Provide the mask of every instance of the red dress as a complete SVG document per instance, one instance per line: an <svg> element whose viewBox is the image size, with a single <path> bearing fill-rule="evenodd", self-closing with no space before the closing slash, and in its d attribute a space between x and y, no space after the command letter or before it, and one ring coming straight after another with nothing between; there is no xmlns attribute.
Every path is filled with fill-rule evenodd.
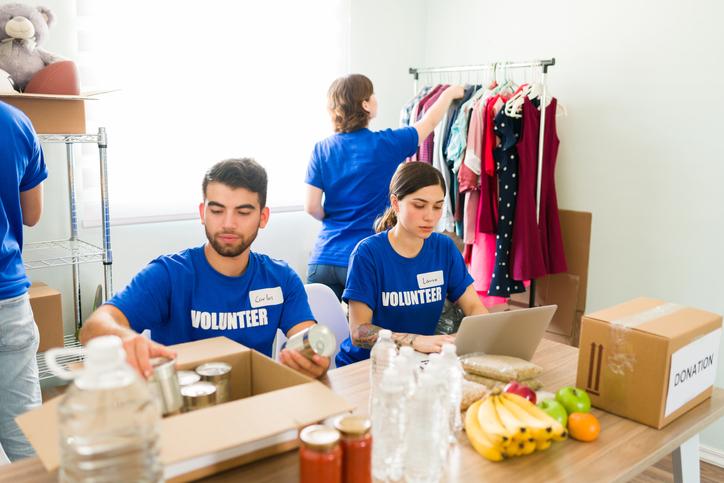
<svg viewBox="0 0 724 483"><path fill-rule="evenodd" d="M536 223L536 206L535 199L537 175L539 132L541 113L526 96L523 103L522 118L523 124L521 140L517 144L519 159L519 183L514 221L513 242L511 258L513 280L528 280L537 278L547 274L566 272L567 268L561 235L554 175L559 142L556 131L556 111L557 99L553 98L546 108L546 120L544 138L544 154L542 162L540 213L539 223Z"/></svg>

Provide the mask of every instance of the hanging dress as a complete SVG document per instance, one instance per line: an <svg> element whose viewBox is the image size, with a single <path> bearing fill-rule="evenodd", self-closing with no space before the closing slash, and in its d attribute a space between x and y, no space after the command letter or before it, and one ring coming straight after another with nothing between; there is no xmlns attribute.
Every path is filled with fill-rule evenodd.
<svg viewBox="0 0 724 483"><path fill-rule="evenodd" d="M493 154L498 182L498 219L495 246L495 264L488 292L488 296L508 297L512 294L525 292L525 288L522 282L513 279L510 263L516 200L518 192L518 156L516 144L520 136L521 119L506 116L505 109L501 109L494 119L494 132L500 139L500 144L493 149Z"/></svg>
<svg viewBox="0 0 724 483"><path fill-rule="evenodd" d="M536 202L535 198L537 179L538 149L541 111L525 96L522 109L522 133L517 146L519 158L519 187L515 214L511 257L512 275L515 280L526 280L538 278L544 275L567 271L560 228L554 175L559 142L556 131L556 111L557 99L553 97L546 109L546 120L544 138L544 155L542 161L542 169L540 211L540 222L536 223Z"/></svg>

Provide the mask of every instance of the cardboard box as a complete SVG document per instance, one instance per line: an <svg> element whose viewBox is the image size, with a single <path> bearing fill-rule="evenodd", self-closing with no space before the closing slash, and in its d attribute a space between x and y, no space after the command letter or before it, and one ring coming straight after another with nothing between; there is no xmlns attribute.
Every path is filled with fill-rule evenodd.
<svg viewBox="0 0 724 483"><path fill-rule="evenodd" d="M173 346L178 354L178 369L192 369L207 361L224 361L232 366L230 386L233 400L223 404L163 419L161 423L161 457L166 481L188 481L206 476L265 457L297 448L298 430L302 427L355 409L324 385L224 337L219 337ZM17 422L33 446L46 469L53 472L59 465L57 406L60 401L60 396L17 418Z"/></svg>
<svg viewBox="0 0 724 483"><path fill-rule="evenodd" d="M659 429L711 396L717 368L722 324L722 316L712 313L648 298L639 298L583 317L582 324L576 386L588 390L593 406Z"/></svg>
<svg viewBox="0 0 724 483"><path fill-rule="evenodd" d="M32 284L28 292L35 322L38 327L40 338L38 352L44 352L51 348L58 347L64 347L64 329L63 325L61 293L57 290L48 286L41 282Z"/></svg>
<svg viewBox="0 0 724 483"><path fill-rule="evenodd" d="M536 280L536 293L534 302L536 306L556 304L558 308L546 332L546 338L571 345L578 346L581 319L585 310L586 303L592 217L591 213L566 210L558 210L565 254L569 272L544 276ZM530 291L526 292L512 295L509 303L510 309L529 307Z"/></svg>
<svg viewBox="0 0 724 483"><path fill-rule="evenodd" d="M36 132L40 134L86 134L85 100L95 100L95 98L87 95L76 96L72 95L24 94L1 94L0 100L17 108L25 113L30 119Z"/></svg>

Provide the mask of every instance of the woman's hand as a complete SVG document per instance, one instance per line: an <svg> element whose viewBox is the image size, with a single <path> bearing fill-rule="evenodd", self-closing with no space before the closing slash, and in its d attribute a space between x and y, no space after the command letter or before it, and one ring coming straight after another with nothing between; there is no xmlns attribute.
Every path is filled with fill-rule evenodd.
<svg viewBox="0 0 724 483"><path fill-rule="evenodd" d="M450 96L451 99L459 99L463 97L465 92L465 87L461 85L451 85L446 89L445 93Z"/></svg>
<svg viewBox="0 0 724 483"><path fill-rule="evenodd" d="M455 337L451 335L441 335L427 336L417 335L412 342L412 346L417 352L428 353L441 352L443 343L455 343Z"/></svg>

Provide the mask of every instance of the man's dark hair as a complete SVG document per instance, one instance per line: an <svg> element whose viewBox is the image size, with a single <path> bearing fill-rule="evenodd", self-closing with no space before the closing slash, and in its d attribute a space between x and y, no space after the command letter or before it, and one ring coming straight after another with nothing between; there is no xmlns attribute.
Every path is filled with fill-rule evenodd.
<svg viewBox="0 0 724 483"><path fill-rule="evenodd" d="M228 159L217 163L208 170L205 175L202 184L202 188L204 199L206 199L206 192L208 184L212 182L217 182L234 189L239 188L243 188L258 194L259 201L261 210L265 207L267 194L267 174L264 168L252 158L242 158L238 159Z"/></svg>

